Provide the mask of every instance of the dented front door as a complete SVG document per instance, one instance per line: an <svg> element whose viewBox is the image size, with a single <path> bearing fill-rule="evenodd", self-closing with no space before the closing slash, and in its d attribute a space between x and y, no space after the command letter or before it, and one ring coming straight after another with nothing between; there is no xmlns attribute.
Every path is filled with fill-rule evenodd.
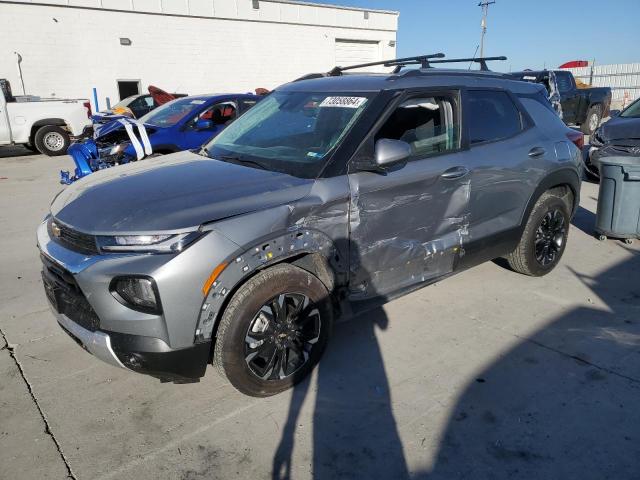
<svg viewBox="0 0 640 480"><path fill-rule="evenodd" d="M423 282L428 282L452 272L464 250L467 233L469 205L469 176L467 168L468 151L460 151L438 156L410 161L403 167L385 174L363 171L349 174L351 196L350 207L350 257L351 273L350 282L351 298L355 300L387 295L395 291Z"/></svg>

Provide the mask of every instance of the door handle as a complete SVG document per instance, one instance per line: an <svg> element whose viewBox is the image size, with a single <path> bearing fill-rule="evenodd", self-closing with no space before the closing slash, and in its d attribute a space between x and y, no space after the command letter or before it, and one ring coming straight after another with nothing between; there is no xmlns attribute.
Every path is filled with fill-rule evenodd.
<svg viewBox="0 0 640 480"><path fill-rule="evenodd" d="M469 170L463 166L457 166L446 170L446 171L441 174L441 177L445 179L455 179L460 178L468 174Z"/></svg>
<svg viewBox="0 0 640 480"><path fill-rule="evenodd" d="M534 147L529 151L528 155L533 158L541 156L545 154L546 152L544 148L540 147Z"/></svg>

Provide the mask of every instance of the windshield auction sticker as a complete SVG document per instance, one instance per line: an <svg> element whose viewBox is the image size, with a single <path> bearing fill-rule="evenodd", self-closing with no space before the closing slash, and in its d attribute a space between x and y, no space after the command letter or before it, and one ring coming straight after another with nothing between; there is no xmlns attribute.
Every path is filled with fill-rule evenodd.
<svg viewBox="0 0 640 480"><path fill-rule="evenodd" d="M319 106L320 108L327 107L352 108L356 109L363 105L367 100L367 98L363 97L335 96L331 96L324 99Z"/></svg>

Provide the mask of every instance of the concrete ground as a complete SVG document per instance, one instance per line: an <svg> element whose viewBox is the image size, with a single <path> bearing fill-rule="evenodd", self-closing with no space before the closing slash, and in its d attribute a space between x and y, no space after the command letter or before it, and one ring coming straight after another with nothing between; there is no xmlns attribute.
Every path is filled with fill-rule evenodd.
<svg viewBox="0 0 640 480"><path fill-rule="evenodd" d="M0 149L0 316L0 478L155 479L402 479L494 479L498 478L627 479L640 477L640 241L630 246L615 240L599 242L592 236L598 185L584 183L581 203L561 266L544 278L528 278L491 262L395 301L368 314L338 325L327 353L311 379L294 390L265 400L242 396L210 369L201 383L186 385L162 384L153 379L106 365L86 353L58 328L43 293L34 232L53 195L61 188L57 181L59 168L72 168L69 157L48 158L17 149Z"/></svg>

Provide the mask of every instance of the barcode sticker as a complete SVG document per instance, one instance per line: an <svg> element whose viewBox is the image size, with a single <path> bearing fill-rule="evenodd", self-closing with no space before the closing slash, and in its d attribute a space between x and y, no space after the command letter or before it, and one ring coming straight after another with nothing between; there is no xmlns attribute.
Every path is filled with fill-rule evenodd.
<svg viewBox="0 0 640 480"><path fill-rule="evenodd" d="M363 105L367 100L367 98L363 97L335 96L331 96L324 99L319 106L320 108L327 107L352 108L356 109Z"/></svg>

